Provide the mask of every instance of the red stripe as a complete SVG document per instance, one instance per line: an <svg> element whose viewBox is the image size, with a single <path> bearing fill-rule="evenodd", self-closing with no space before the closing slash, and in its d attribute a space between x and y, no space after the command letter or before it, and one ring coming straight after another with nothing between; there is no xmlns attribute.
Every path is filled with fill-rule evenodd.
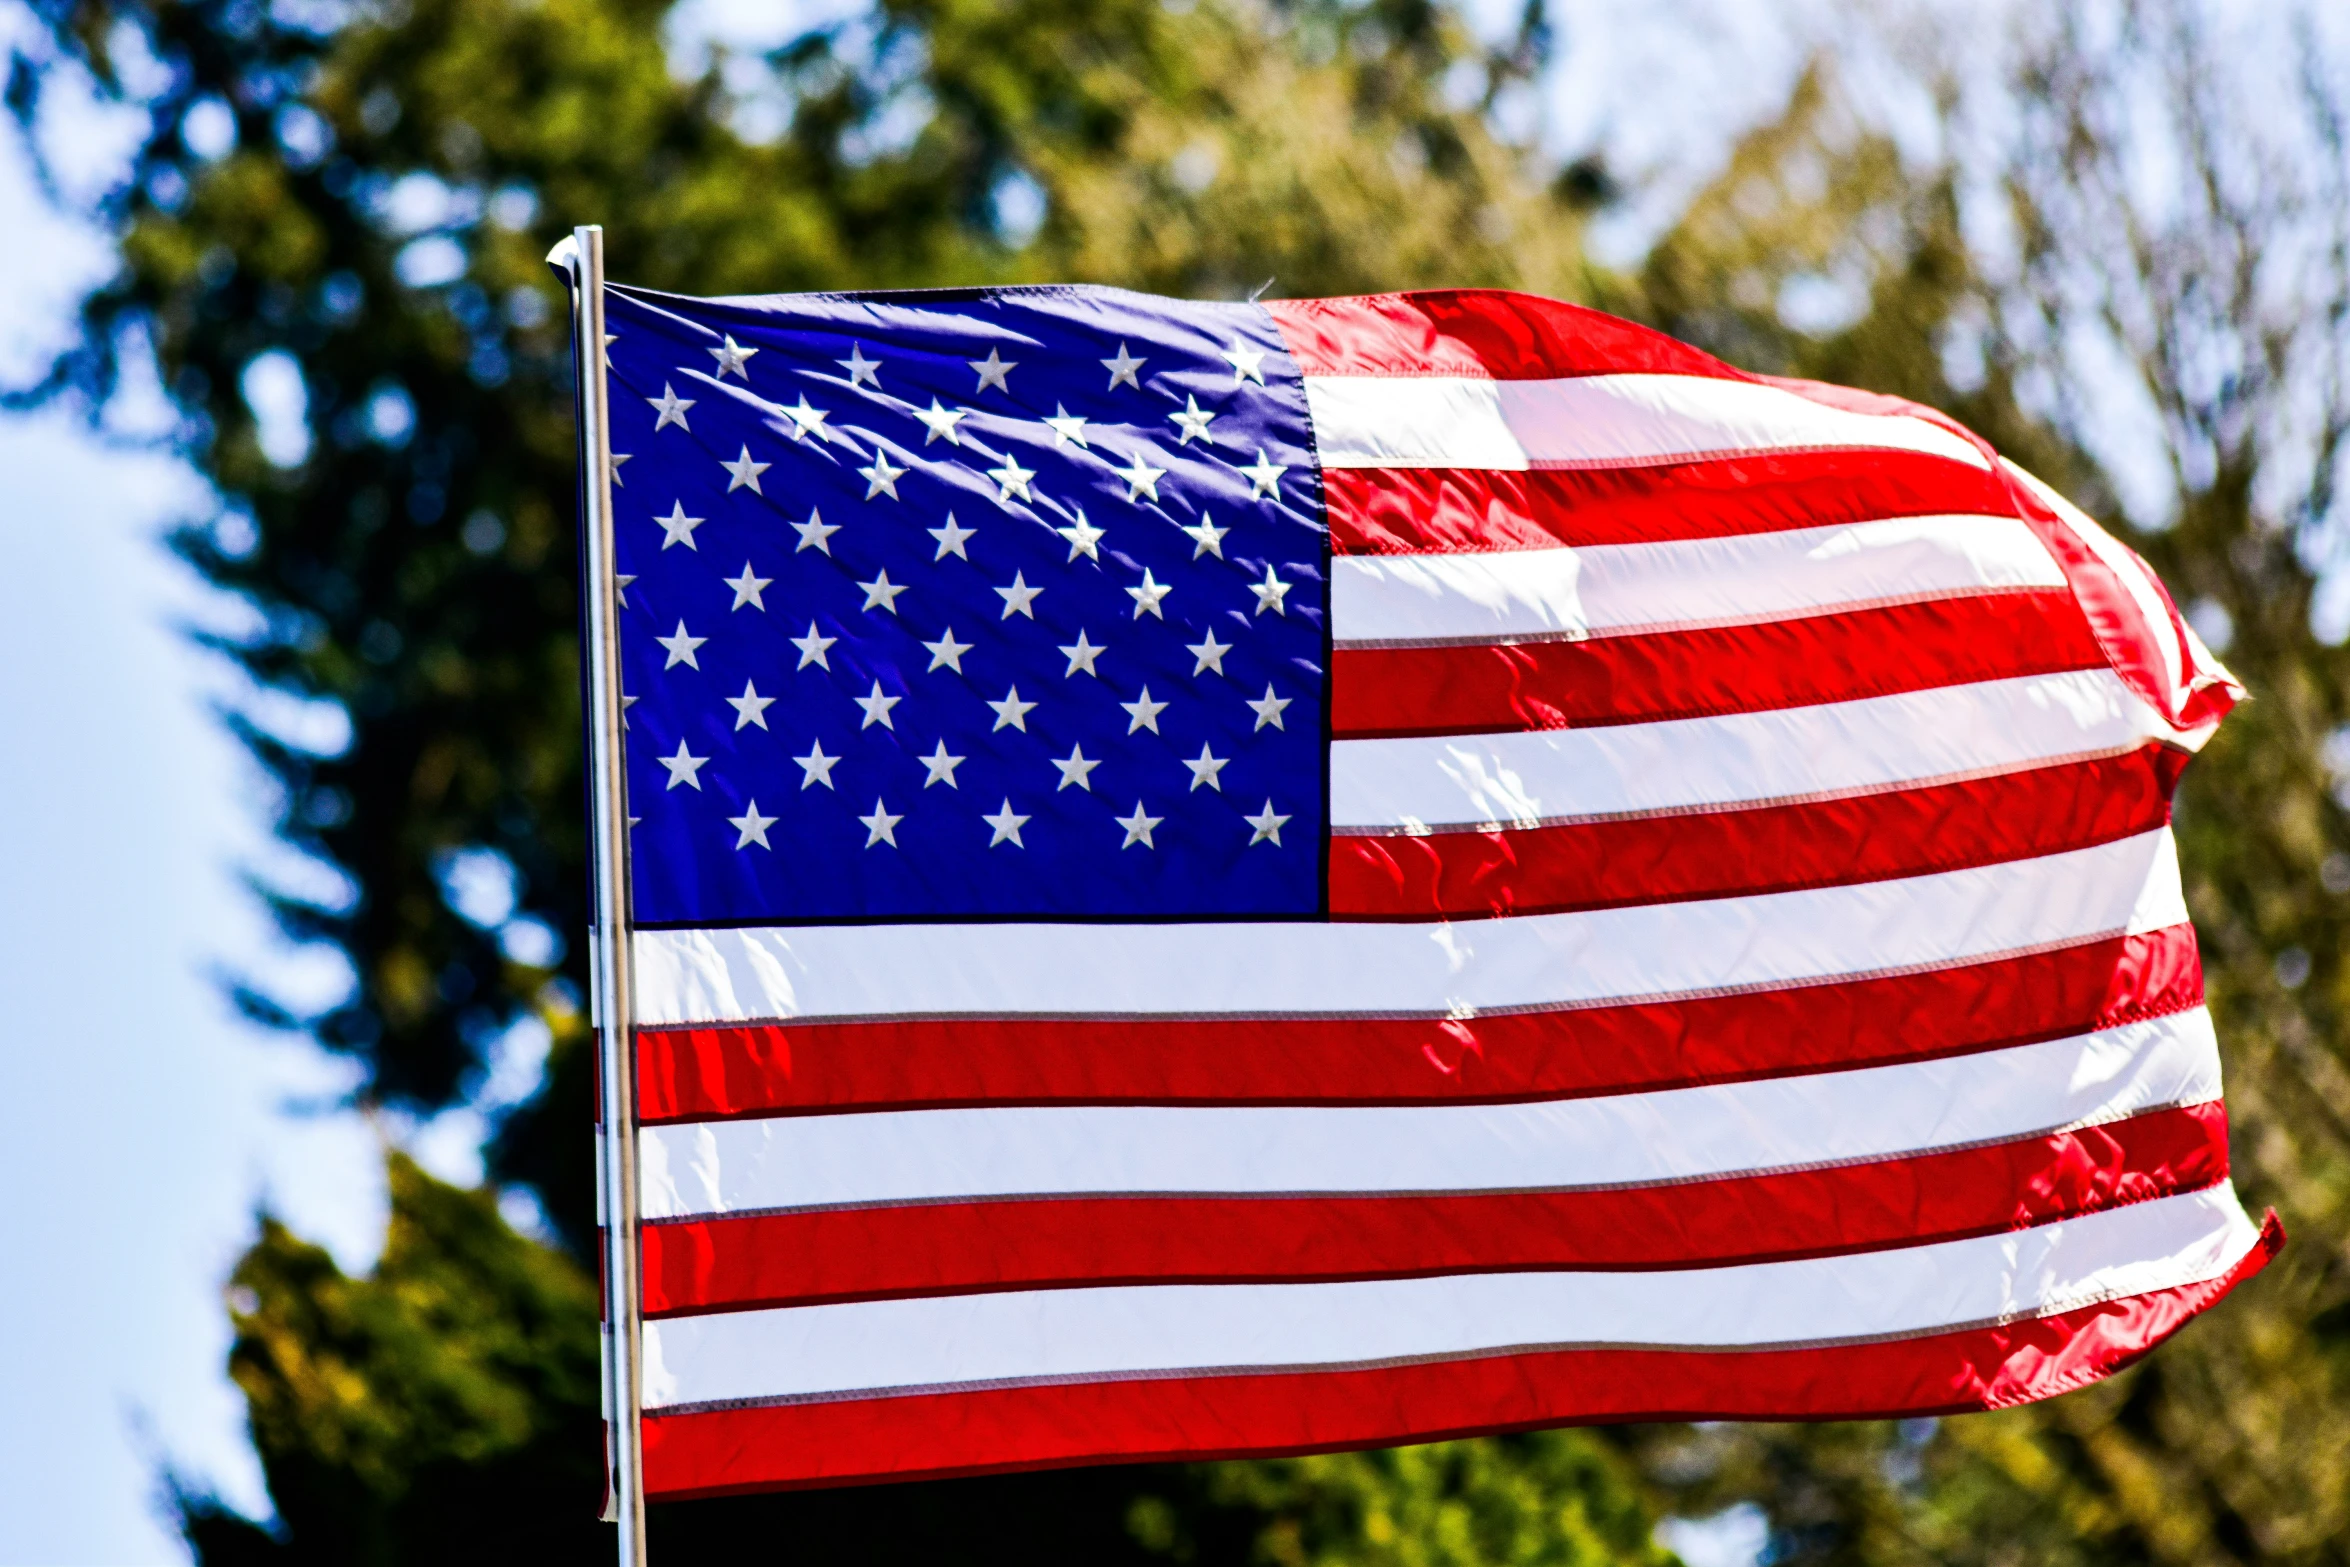
<svg viewBox="0 0 2350 1567"><path fill-rule="evenodd" d="M1330 687L1334 738L1357 738L1533 730L1687 718L1847 701L1942 686L2107 666L2070 593L2059 589L1974 595L1747 625L1568 641L1396 648L1337 648Z"/></svg>
<svg viewBox="0 0 2350 1567"><path fill-rule="evenodd" d="M1908 516L1955 514L2013 517L2018 511L2000 477L1963 463L1900 451L1771 453L1642 467L1518 472L1441 469L1330 469L1322 474L1333 552L1342 555L1446 553L1641 543L1774 532Z"/></svg>
<svg viewBox="0 0 2350 1567"><path fill-rule="evenodd" d="M1935 1414L2004 1407L2069 1391L2116 1371L2148 1351L2265 1264L2284 1242L2273 1213L2258 1246L2224 1278L2011 1324L1875 1343L1758 1351L1566 1350L1371 1369L1098 1382L761 1407L645 1419L644 1448L648 1490L660 1498L973 1474L1088 1463L1225 1458L1334 1450L1564 1424L1703 1419L1843 1419Z"/></svg>
<svg viewBox="0 0 2350 1567"><path fill-rule="evenodd" d="M1274 302L1266 306L1306 376L1447 376L1502 379L1543 379L1621 373L1667 373L1746 381L1757 379L1683 343L1619 318L1544 297L1502 290L1464 289Z"/></svg>
<svg viewBox="0 0 2350 1567"><path fill-rule="evenodd" d="M2203 983L2191 926L1926 971L1711 997L1476 1017L1199 1020L925 1020L640 1031L638 1048L640 1116L648 1122L814 1110L1022 1103L1310 1104L1483 1102L1645 1090L1940 1056L2089 1031L2200 1005Z"/></svg>
<svg viewBox="0 0 2350 1567"><path fill-rule="evenodd" d="M2159 828L2169 821L2169 800L2188 757L2173 748L2151 745L2122 756L2054 765L1968 781L1804 803L1505 830L1381 836L1334 835L1330 841L1329 894L1332 915L1356 920L1520 915L1782 891L1936 873L2080 849Z"/></svg>
<svg viewBox="0 0 2350 1567"><path fill-rule="evenodd" d="M1917 1157L1767 1175L1605 1190L1470 1195L1242 1198L1117 1196L878 1207L654 1224L641 1231L646 1314L1076 1285L1330 1281L1530 1269L1676 1268L1791 1259L1997 1233L2213 1185L2227 1175L2226 1113L2217 1101L2062 1134Z"/></svg>

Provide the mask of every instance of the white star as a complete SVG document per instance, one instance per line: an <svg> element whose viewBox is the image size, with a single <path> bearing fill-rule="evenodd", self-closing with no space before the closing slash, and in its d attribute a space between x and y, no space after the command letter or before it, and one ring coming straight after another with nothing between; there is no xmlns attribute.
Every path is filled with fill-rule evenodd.
<svg viewBox="0 0 2350 1567"><path fill-rule="evenodd" d="M1272 803L1268 797L1261 813L1254 817L1243 816L1243 820L1254 829L1249 845L1269 840L1277 847L1281 845L1280 828L1291 819L1289 815L1275 813Z"/></svg>
<svg viewBox="0 0 2350 1567"><path fill-rule="evenodd" d="M621 696L622 718L623 729L629 728L626 716L627 709L635 705L639 698L623 692Z"/></svg>
<svg viewBox="0 0 2350 1567"><path fill-rule="evenodd" d="M1009 727L1025 732L1025 716L1039 704L1019 699L1016 685L1008 687L1006 697L999 701L989 701L985 704L997 714L997 720L990 732Z"/></svg>
<svg viewBox="0 0 2350 1567"><path fill-rule="evenodd" d="M1044 590L1040 587L1029 587L1024 580L1024 573L1016 572L1014 584L992 590L1005 600L1005 607L999 619L1009 619L1014 612L1034 620L1031 604Z"/></svg>
<svg viewBox="0 0 2350 1567"><path fill-rule="evenodd" d="M960 445L960 439L955 427L959 420L968 416L967 411L952 411L945 409L934 396L929 411L915 410L913 416L926 426L925 447L940 438L947 439L951 445Z"/></svg>
<svg viewBox="0 0 2350 1567"><path fill-rule="evenodd" d="M663 669L674 667L681 662L698 670L698 660L694 651L709 639L690 636L681 618L672 636L655 638L656 644L664 648L669 655Z"/></svg>
<svg viewBox="0 0 2350 1567"><path fill-rule="evenodd" d="M764 607L762 595L764 587L771 585L772 579L759 578L754 575L750 563L746 560L740 576L734 579L721 579L734 593L732 610L738 610L747 603L763 611Z"/></svg>
<svg viewBox="0 0 2350 1567"><path fill-rule="evenodd" d="M723 346L706 349L717 361L717 379L722 381L731 373L747 383L747 360L761 350L754 348L744 348L737 344L729 334L723 338Z"/></svg>
<svg viewBox="0 0 2350 1567"><path fill-rule="evenodd" d="M1155 848L1152 838L1152 830L1165 819L1149 816L1145 813L1143 805L1138 798L1131 817L1112 819L1115 823L1125 829L1125 837L1120 848L1130 847L1138 842L1146 847Z"/></svg>
<svg viewBox="0 0 2350 1567"><path fill-rule="evenodd" d="M720 467L730 474L728 493L743 487L749 487L756 493L764 494L758 476L773 465L768 463L754 462L744 444L737 460L731 463L722 463Z"/></svg>
<svg viewBox="0 0 2350 1567"><path fill-rule="evenodd" d="M760 696L756 691L754 682L747 680L742 696L724 699L736 710L738 717L735 727L736 731L753 724L765 730L767 726L763 715L766 708L774 704L775 698Z"/></svg>
<svg viewBox="0 0 2350 1567"><path fill-rule="evenodd" d="M943 528L925 530L929 535L938 541L938 548L933 560L942 560L950 554L968 560L964 547L965 542L975 535L976 530L960 527L950 512Z"/></svg>
<svg viewBox="0 0 2350 1567"><path fill-rule="evenodd" d="M1195 540L1194 560L1204 554L1211 554L1222 559L1221 541L1230 530L1214 526L1204 514L1198 524L1183 527L1181 531Z"/></svg>
<svg viewBox="0 0 2350 1567"><path fill-rule="evenodd" d="M1243 466L1238 471L1250 477L1253 487L1252 498L1277 498L1277 480L1287 471L1285 467L1271 464L1267 459L1263 450L1259 447L1257 464L1250 466Z"/></svg>
<svg viewBox="0 0 2350 1567"><path fill-rule="evenodd" d="M974 395L982 394L991 384L1008 392L1008 373L1017 366L1017 362L1001 361L998 351L992 346L988 358L983 361L967 361L971 368L978 373L979 379Z"/></svg>
<svg viewBox="0 0 2350 1567"><path fill-rule="evenodd" d="M1120 342L1117 358L1099 361L1103 366L1112 372L1107 390L1114 390L1122 383L1140 389L1136 373L1146 361L1141 358L1132 357L1125 342Z"/></svg>
<svg viewBox="0 0 2350 1567"><path fill-rule="evenodd" d="M812 432L823 437L822 427L829 411L812 408L803 392L796 407L780 408L780 412L792 420L794 427L791 433L795 441L801 441Z"/></svg>
<svg viewBox="0 0 2350 1567"><path fill-rule="evenodd" d="M819 510L812 508L810 517L807 522L792 525L800 540L794 553L813 547L829 556L828 538L841 530L838 526L823 524Z"/></svg>
<svg viewBox="0 0 2350 1567"><path fill-rule="evenodd" d="M1042 421L1055 432L1057 450L1073 443L1082 448L1090 448L1084 432L1086 422L1083 418L1068 414L1064 406L1056 402L1056 415Z"/></svg>
<svg viewBox="0 0 2350 1567"><path fill-rule="evenodd" d="M877 843L886 843L895 848L894 828L905 817L889 813L883 800L877 796L874 810L871 814L857 818L860 824L867 826L869 832L864 847L871 848Z"/></svg>
<svg viewBox="0 0 2350 1567"><path fill-rule="evenodd" d="M959 658L974 646L957 642L950 626L938 641L920 644L933 655L927 671L934 671L941 667L947 667L960 674Z"/></svg>
<svg viewBox="0 0 2350 1567"><path fill-rule="evenodd" d="M877 723L894 731L894 723L889 712L904 698L885 695L877 679L866 697L852 699L865 713L860 729L871 727Z"/></svg>
<svg viewBox="0 0 2350 1567"><path fill-rule="evenodd" d="M632 460L632 453L611 453L611 478L615 487L625 487L619 470L627 461Z"/></svg>
<svg viewBox="0 0 2350 1567"><path fill-rule="evenodd" d="M686 418L686 411L696 404L694 400L677 398L670 383L665 382L663 396L645 400L659 412L655 433L673 424L690 432L690 427Z"/></svg>
<svg viewBox="0 0 2350 1567"><path fill-rule="evenodd" d="M959 788L954 777L954 770L966 759L961 756L949 755L942 738L932 756L915 758L926 768L927 774L924 789L943 781L951 788Z"/></svg>
<svg viewBox="0 0 2350 1567"><path fill-rule="evenodd" d="M1285 615L1285 595L1292 585L1280 581L1268 562L1265 582L1249 584L1249 589L1257 598L1256 613L1260 615L1269 609L1278 614Z"/></svg>
<svg viewBox="0 0 2350 1567"><path fill-rule="evenodd" d="M1167 709L1169 703L1153 700L1146 685L1135 702L1117 704L1130 715L1129 735L1145 728L1158 733L1158 715Z"/></svg>
<svg viewBox="0 0 2350 1567"><path fill-rule="evenodd" d="M766 829L775 824L778 818L760 815L755 799L747 802L745 815L726 819L728 824L738 829L739 836L734 847L739 850L753 843L764 849L771 848L766 836Z"/></svg>
<svg viewBox="0 0 2350 1567"><path fill-rule="evenodd" d="M638 578L632 574L615 574L615 596L618 604L623 607L628 606L624 590Z"/></svg>
<svg viewBox="0 0 2350 1567"><path fill-rule="evenodd" d="M863 498L869 501L878 494L886 493L894 500L899 499L895 486L897 480L909 470L892 465L887 452L876 447L874 464L856 471L868 480L868 489Z"/></svg>
<svg viewBox="0 0 2350 1567"><path fill-rule="evenodd" d="M834 787L830 777L831 770L842 758L835 756L827 756L822 750L820 741L812 741L810 754L791 759L804 770L802 790L820 784L829 789Z"/></svg>
<svg viewBox="0 0 2350 1567"><path fill-rule="evenodd" d="M1075 786L1090 792L1089 773L1101 764L1098 759L1083 758L1081 745L1073 745L1070 757L1063 759L1048 759L1061 773L1061 781L1055 791Z"/></svg>
<svg viewBox="0 0 2350 1567"><path fill-rule="evenodd" d="M1261 366L1264 355L1263 351L1255 349L1242 342L1237 342L1220 355L1234 367L1236 388L1253 379L1261 386L1265 384Z"/></svg>
<svg viewBox="0 0 2350 1567"><path fill-rule="evenodd" d="M1025 847L1019 830L1030 820L1029 816L1013 813L1007 796L996 815L983 815L981 819L994 830L988 846L992 847L1008 840L1018 847Z"/></svg>
<svg viewBox="0 0 2350 1567"><path fill-rule="evenodd" d="M882 362L878 360L867 360L862 357L861 344L853 344L851 356L847 359L833 361L849 372L852 389L868 383L879 390L878 367Z"/></svg>
<svg viewBox="0 0 2350 1567"><path fill-rule="evenodd" d="M1079 638L1074 644L1061 646L1057 649L1069 659L1068 667L1065 671L1065 678L1072 677L1079 671L1098 678L1095 662L1104 648L1090 644L1085 631L1081 630Z"/></svg>
<svg viewBox="0 0 2350 1567"><path fill-rule="evenodd" d="M1282 712L1294 699L1276 697L1272 686L1269 682L1263 698L1250 700L1246 704L1257 716L1256 730L1260 730L1268 724L1278 729L1285 729Z"/></svg>
<svg viewBox="0 0 2350 1567"><path fill-rule="evenodd" d="M1195 439L1210 440L1209 424L1218 415L1211 411L1203 411L1198 407L1195 397L1187 396L1187 406L1185 410L1169 416L1170 421L1177 424L1181 432L1180 444L1187 446Z"/></svg>
<svg viewBox="0 0 2350 1567"><path fill-rule="evenodd" d="M986 470L989 476L997 480L1000 486L999 503L1008 502L1015 494L1024 501L1034 500L1029 483L1034 476L1034 471L1024 469L1019 465L1016 455L1007 453L1001 466Z"/></svg>
<svg viewBox="0 0 2350 1567"><path fill-rule="evenodd" d="M1167 470L1150 467L1139 452L1131 458L1131 467L1124 469L1112 469L1128 486L1128 500L1133 501L1146 494L1153 503L1157 503L1156 482Z"/></svg>
<svg viewBox="0 0 2350 1567"><path fill-rule="evenodd" d="M1130 587L1125 590L1136 602L1134 618L1139 619L1146 611L1155 618L1164 619L1160 606L1162 601L1171 591L1171 585L1156 583L1150 570L1146 568L1143 581L1139 586Z"/></svg>
<svg viewBox="0 0 2350 1567"><path fill-rule="evenodd" d="M1070 544L1069 562L1074 562L1080 555L1098 561L1097 543L1104 535L1103 530L1091 526L1084 513L1079 508L1076 522L1071 526L1053 530Z"/></svg>
<svg viewBox="0 0 2350 1567"><path fill-rule="evenodd" d="M885 569L878 572L876 578L870 582L860 582L856 584L864 591L865 596L862 608L869 611L877 607L895 614L895 598L907 590L907 585L891 584Z"/></svg>
<svg viewBox="0 0 2350 1567"><path fill-rule="evenodd" d="M691 549L699 550L693 539L693 531L703 522L703 518L685 516L681 501L673 504L673 511L670 517L653 519L664 529L663 551L681 542Z"/></svg>
<svg viewBox="0 0 2350 1567"><path fill-rule="evenodd" d="M816 623L812 618L806 637L788 639L802 654L796 669L803 669L812 663L829 670L827 649L839 639L820 635Z"/></svg>
<svg viewBox="0 0 2350 1567"><path fill-rule="evenodd" d="M698 769L707 763L709 757L695 757L689 751L685 740L681 738L675 757L654 758L670 772L666 788L673 789L683 784L699 790Z"/></svg>
<svg viewBox="0 0 2350 1567"><path fill-rule="evenodd" d="M1221 759L1214 757L1209 746L1203 743L1202 753L1195 759L1184 759L1183 764L1193 775L1191 787L1193 791L1204 785L1222 791L1218 775L1222 768L1229 764L1229 758Z"/></svg>
<svg viewBox="0 0 2350 1567"><path fill-rule="evenodd" d="M1187 646L1185 650L1194 653L1196 661L1193 673L1195 677L1204 671L1211 671L1221 675L1221 657L1231 650L1231 645L1219 643L1211 630L1204 635L1203 643Z"/></svg>

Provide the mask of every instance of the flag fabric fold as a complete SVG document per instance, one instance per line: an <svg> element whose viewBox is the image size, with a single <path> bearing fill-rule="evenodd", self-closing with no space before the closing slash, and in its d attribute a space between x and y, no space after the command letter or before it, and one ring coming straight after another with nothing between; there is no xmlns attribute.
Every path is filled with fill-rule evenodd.
<svg viewBox="0 0 2350 1567"><path fill-rule="evenodd" d="M2282 1234L2247 1218L2229 1185L2219 1063L2168 825L2174 787L2241 690L2127 546L1943 415L1874 394L1748 375L1635 325L1536 297L1477 290L1254 305L1180 302L1087 287L699 300L607 290L632 858L646 1482L655 1498L1136 1459L1328 1449L1578 1421L1899 1415L1985 1408L2061 1393L2140 1356L2272 1255Z"/></svg>

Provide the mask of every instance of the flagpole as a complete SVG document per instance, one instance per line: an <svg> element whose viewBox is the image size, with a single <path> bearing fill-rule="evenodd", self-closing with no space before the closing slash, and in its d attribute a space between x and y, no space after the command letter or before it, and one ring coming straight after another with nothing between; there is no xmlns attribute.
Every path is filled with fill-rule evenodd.
<svg viewBox="0 0 2350 1567"><path fill-rule="evenodd" d="M595 899L593 949L602 1127L601 1168L612 1473L612 1498L621 1567L645 1567L647 1559L641 1455L641 1319L635 1126L626 800L605 339L603 230L591 225L576 227L571 237L576 387L583 506L590 797Z"/></svg>

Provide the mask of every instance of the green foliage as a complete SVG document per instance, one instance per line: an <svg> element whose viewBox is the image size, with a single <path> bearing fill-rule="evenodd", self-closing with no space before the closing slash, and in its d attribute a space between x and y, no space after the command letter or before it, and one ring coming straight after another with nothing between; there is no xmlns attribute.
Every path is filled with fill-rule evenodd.
<svg viewBox="0 0 2350 1567"><path fill-rule="evenodd" d="M238 1264L228 1290L237 1334L230 1362L283 1526L281 1539L201 1498L183 1498L189 1538L205 1562L331 1560L354 1563L508 1561L523 1547L553 1554L609 1551L609 1534L593 1521L600 1493L596 1287L564 1258L515 1234L486 1193L449 1187L395 1153L387 1163L393 1213L383 1256L367 1278L347 1278L325 1252L265 1218L260 1239Z"/></svg>
<svg viewBox="0 0 2350 1567"><path fill-rule="evenodd" d="M1268 1567L1598 1567L1606 1562L1668 1567L1674 1558L1652 1542L1653 1515L1643 1487L1620 1454L1589 1432L1570 1430L1491 1439L1223 1466L1210 1473L1209 1497L1263 1515L1253 1556ZM1134 1531L1149 1543L1178 1541L1173 1517L1138 1503Z"/></svg>

